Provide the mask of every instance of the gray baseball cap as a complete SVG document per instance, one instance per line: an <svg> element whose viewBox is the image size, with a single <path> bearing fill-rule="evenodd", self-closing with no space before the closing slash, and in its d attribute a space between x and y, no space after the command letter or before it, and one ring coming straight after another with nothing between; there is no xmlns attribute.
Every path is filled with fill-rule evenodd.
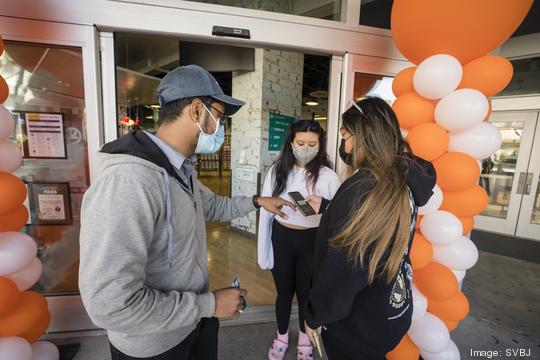
<svg viewBox="0 0 540 360"><path fill-rule="evenodd" d="M217 101L224 103L226 115L231 115L237 112L246 102L236 99L224 94L216 79L205 69L197 65L179 66L167 73L161 80L157 90L157 96L160 106L168 102L180 99L192 97L211 97Z"/></svg>

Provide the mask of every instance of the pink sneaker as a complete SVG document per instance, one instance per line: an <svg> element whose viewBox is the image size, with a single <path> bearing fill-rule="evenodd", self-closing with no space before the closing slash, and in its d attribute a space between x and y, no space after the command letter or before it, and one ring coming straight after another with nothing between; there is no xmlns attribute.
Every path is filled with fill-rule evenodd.
<svg viewBox="0 0 540 360"><path fill-rule="evenodd" d="M268 359L271 360L282 360L288 347L288 344L281 341L277 339L275 339L273 343L268 352Z"/></svg>
<svg viewBox="0 0 540 360"><path fill-rule="evenodd" d="M297 348L298 351L297 360L313 360L313 346L309 345L298 345Z"/></svg>

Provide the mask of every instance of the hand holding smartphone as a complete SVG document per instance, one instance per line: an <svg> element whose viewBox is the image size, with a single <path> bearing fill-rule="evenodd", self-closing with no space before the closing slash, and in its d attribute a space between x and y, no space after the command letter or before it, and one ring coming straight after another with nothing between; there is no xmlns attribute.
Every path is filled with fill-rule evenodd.
<svg viewBox="0 0 540 360"><path fill-rule="evenodd" d="M310 205L302 195L300 192L289 192L288 194L291 199L297 206L301 212L304 216L309 216L314 215L317 213L316 212Z"/></svg>

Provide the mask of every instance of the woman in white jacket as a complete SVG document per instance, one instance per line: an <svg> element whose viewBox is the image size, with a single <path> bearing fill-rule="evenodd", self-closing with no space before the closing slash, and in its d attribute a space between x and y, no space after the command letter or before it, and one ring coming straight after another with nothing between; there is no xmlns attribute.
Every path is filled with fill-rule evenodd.
<svg viewBox="0 0 540 360"><path fill-rule="evenodd" d="M312 360L313 350L304 328L303 304L310 287L310 278L316 235L321 215L304 216L300 211L284 210L288 217L278 217L261 208L259 224L258 247L258 264L263 269L271 269L277 291L277 295L275 307L278 326L277 336L267 353L270 360L282 360L289 343L288 328L292 303L295 293L298 300L300 332L298 342L298 360ZM279 196L290 201L288 192L299 192L305 197L313 195L331 200L340 185L340 179L332 169L326 150L325 133L318 122L310 120L300 120L291 125L288 136L278 159L267 173L261 196Z"/></svg>

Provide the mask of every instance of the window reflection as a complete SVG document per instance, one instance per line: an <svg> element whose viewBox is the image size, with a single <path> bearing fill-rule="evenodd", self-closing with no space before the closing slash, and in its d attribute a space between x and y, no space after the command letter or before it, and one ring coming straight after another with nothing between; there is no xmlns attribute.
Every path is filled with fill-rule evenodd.
<svg viewBox="0 0 540 360"><path fill-rule="evenodd" d="M48 293L78 293L78 240L80 224L80 208L83 195L89 185L88 155L84 109L84 98L82 52L80 48L62 47L14 42L6 42L4 52L0 58L2 74L9 86L10 95L5 105L14 115L16 127L11 139L16 140L24 156L22 165L15 173L27 184L29 195L26 204L30 211L30 219L23 231L32 236L38 245L38 256L43 263L43 274L33 289Z"/></svg>

